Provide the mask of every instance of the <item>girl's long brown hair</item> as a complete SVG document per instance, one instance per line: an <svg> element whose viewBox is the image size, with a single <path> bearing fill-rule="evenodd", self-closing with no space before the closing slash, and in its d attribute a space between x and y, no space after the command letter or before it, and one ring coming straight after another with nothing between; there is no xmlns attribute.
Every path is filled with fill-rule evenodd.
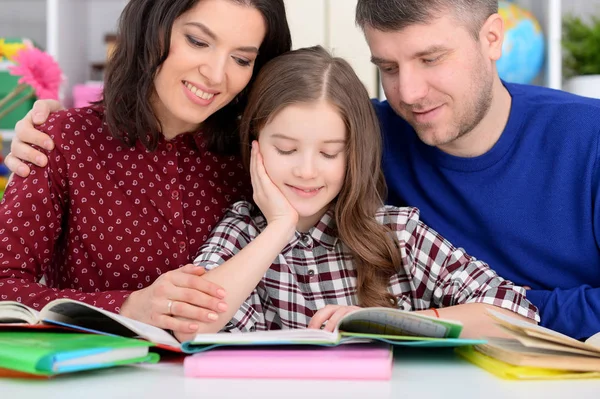
<svg viewBox="0 0 600 399"><path fill-rule="evenodd" d="M248 105L241 120L241 151L245 164L249 165L251 141L257 138L260 131L279 111L292 104L313 102L324 99L337 108L346 125L347 133L347 160L345 182L335 202L335 218L338 237L353 255L357 270L357 294L360 305L366 307L377 306L392 307L397 306L397 300L388 290L389 280L396 273L401 261L394 234L386 227L375 221L375 213L383 204L386 188L381 167L381 137L377 118L365 88L348 63L341 58L333 57L319 46L289 52L267 63L257 77L248 99Z"/></svg>

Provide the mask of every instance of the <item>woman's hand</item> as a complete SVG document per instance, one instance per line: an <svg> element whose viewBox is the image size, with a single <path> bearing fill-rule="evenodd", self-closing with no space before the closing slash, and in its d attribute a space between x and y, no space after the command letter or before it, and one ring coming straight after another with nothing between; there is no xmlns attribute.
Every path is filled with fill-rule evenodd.
<svg viewBox="0 0 600 399"><path fill-rule="evenodd" d="M332 332L335 328L342 317L351 312L362 308L355 306L328 305L319 310L314 314L309 323L308 328L319 329L325 324L323 330Z"/></svg>
<svg viewBox="0 0 600 399"><path fill-rule="evenodd" d="M211 322L218 319L216 312L220 313L227 310L227 304L223 301L226 292L219 286L202 277L206 272L204 268L189 264L188 265L161 275L150 286L132 293L123 304L120 313L125 316L164 329L171 330L176 334L193 334L198 328L198 322Z"/></svg>
<svg viewBox="0 0 600 399"><path fill-rule="evenodd" d="M16 137L12 140L11 147L11 151L5 158L5 165L14 173L22 177L28 176L30 172L30 168L23 162L27 161L42 167L46 165L48 160L46 155L31 147L32 144L36 145L47 150L53 150L54 144L49 136L35 129L34 125L38 125L44 123L51 112L55 112L63 109L62 105L58 102L53 100L37 100L28 114L16 124L15 129Z"/></svg>
<svg viewBox="0 0 600 399"><path fill-rule="evenodd" d="M262 212L266 219L268 224L270 224L281 221L295 227L298 221L298 213L292 206L276 185L272 182L265 169L258 142L253 140L250 165L250 172L253 191L253 199Z"/></svg>

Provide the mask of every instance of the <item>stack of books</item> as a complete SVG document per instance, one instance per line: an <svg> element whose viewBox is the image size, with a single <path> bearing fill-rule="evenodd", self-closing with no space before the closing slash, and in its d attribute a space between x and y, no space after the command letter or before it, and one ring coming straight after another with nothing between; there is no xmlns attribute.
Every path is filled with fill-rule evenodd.
<svg viewBox="0 0 600 399"><path fill-rule="evenodd" d="M146 353L122 351L126 347L139 349L154 346L174 352L199 354L186 359L184 367L187 376L217 377L363 379L390 379L392 364L391 346L435 347L455 347L485 343L485 340L459 339L462 328L461 323L388 308L364 308L348 314L337 324L333 332L313 329L281 330L261 332L237 333L199 334L192 340L182 344L166 331L87 304L69 299L58 299L49 303L39 312L17 302L0 301L0 333L8 334L11 328L18 327L24 331L13 333L25 335L6 335L6 341L39 340L39 350L25 365L19 365L11 353L5 354L4 362L0 351L0 367L43 375L96 367L105 367L125 362L156 361L153 357L145 358ZM64 331L93 333L90 335L78 335L80 341L65 339L64 346L54 345L66 335ZM82 364L60 363L64 356L81 358ZM296 372L298 363L306 364L305 369L314 373L309 375ZM81 346L69 348L68 343L80 342ZM57 348L58 352L50 352L49 347ZM52 362L43 356L54 356ZM257 363L264 364L260 369L255 367ZM99 350L103 357L92 353ZM68 355L56 355L71 350ZM208 376L206 369L215 372ZM206 364L202 373L197 372ZM349 343L362 345L340 345ZM266 367L272 363L276 367ZM50 334L48 328L54 328ZM56 329L63 329L59 334Z"/></svg>
<svg viewBox="0 0 600 399"><path fill-rule="evenodd" d="M183 351L195 354L186 358L184 362L185 376L200 378L276 378L301 379L390 380L392 373L392 346L428 347L432 348L465 346L484 343L486 340L472 340L458 338L463 328L461 323L388 308L364 308L348 314L341 319L332 332L314 329L277 330L231 334L199 334L193 340L182 344Z"/></svg>
<svg viewBox="0 0 600 399"><path fill-rule="evenodd" d="M582 342L547 328L526 322L489 309L490 315L502 330L508 334L511 338L488 338L487 343L468 348L457 348L456 352L468 360L498 376L507 379L569 379L596 378L600 377L600 335L595 335L586 341Z"/></svg>
<svg viewBox="0 0 600 399"><path fill-rule="evenodd" d="M159 359L159 355L149 350L156 345L151 341L135 339L135 333L131 333L128 338L119 333L129 329L119 323L104 323L109 317L102 318L97 315L109 314L118 319L120 316L70 299L59 299L46 306L39 312L18 302L6 301L0 302L0 377L45 378L80 371L112 367L140 363L156 363ZM163 330L156 329L173 340L177 344L176 340ZM123 323L137 323L128 319ZM105 331L96 331L95 327Z"/></svg>
<svg viewBox="0 0 600 399"><path fill-rule="evenodd" d="M152 344L148 342L115 336L60 332L33 331L0 331L0 376L21 377L47 377L79 371L111 367L135 363L158 361L158 354L149 353L148 349Z"/></svg>

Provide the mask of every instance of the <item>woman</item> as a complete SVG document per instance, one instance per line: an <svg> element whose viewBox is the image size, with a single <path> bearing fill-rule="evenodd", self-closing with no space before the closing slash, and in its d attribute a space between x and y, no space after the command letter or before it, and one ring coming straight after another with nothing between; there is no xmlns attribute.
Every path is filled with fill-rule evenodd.
<svg viewBox="0 0 600 399"><path fill-rule="evenodd" d="M269 60L290 49L291 41L282 0L130 0L121 16L118 42L107 70L103 100L98 105L87 108L66 110L53 114L40 128L56 143L44 168L33 167L28 177L15 177L7 188L0 210L0 239L8 250L0 254L0 295L2 299L17 300L38 309L58 296L74 298L174 332L176 336L196 331L199 321L209 322L226 309L225 292L218 286L198 277L204 270L188 265L229 204L243 197L249 189L247 177L237 155L238 142L236 130L239 116L246 102L246 89L255 73ZM43 277L47 286L38 283Z"/></svg>

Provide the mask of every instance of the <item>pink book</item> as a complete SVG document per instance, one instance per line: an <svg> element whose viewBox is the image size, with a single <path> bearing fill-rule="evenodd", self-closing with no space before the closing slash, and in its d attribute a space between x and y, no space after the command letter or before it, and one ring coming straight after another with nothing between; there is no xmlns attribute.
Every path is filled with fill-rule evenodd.
<svg viewBox="0 0 600 399"><path fill-rule="evenodd" d="M388 346L374 346L351 344L334 347L317 347L313 346L286 348L278 347L262 348L219 348L199 353L186 357L184 361L184 372L186 377L209 378L270 378L305 379L390 380L392 371L392 349Z"/></svg>

